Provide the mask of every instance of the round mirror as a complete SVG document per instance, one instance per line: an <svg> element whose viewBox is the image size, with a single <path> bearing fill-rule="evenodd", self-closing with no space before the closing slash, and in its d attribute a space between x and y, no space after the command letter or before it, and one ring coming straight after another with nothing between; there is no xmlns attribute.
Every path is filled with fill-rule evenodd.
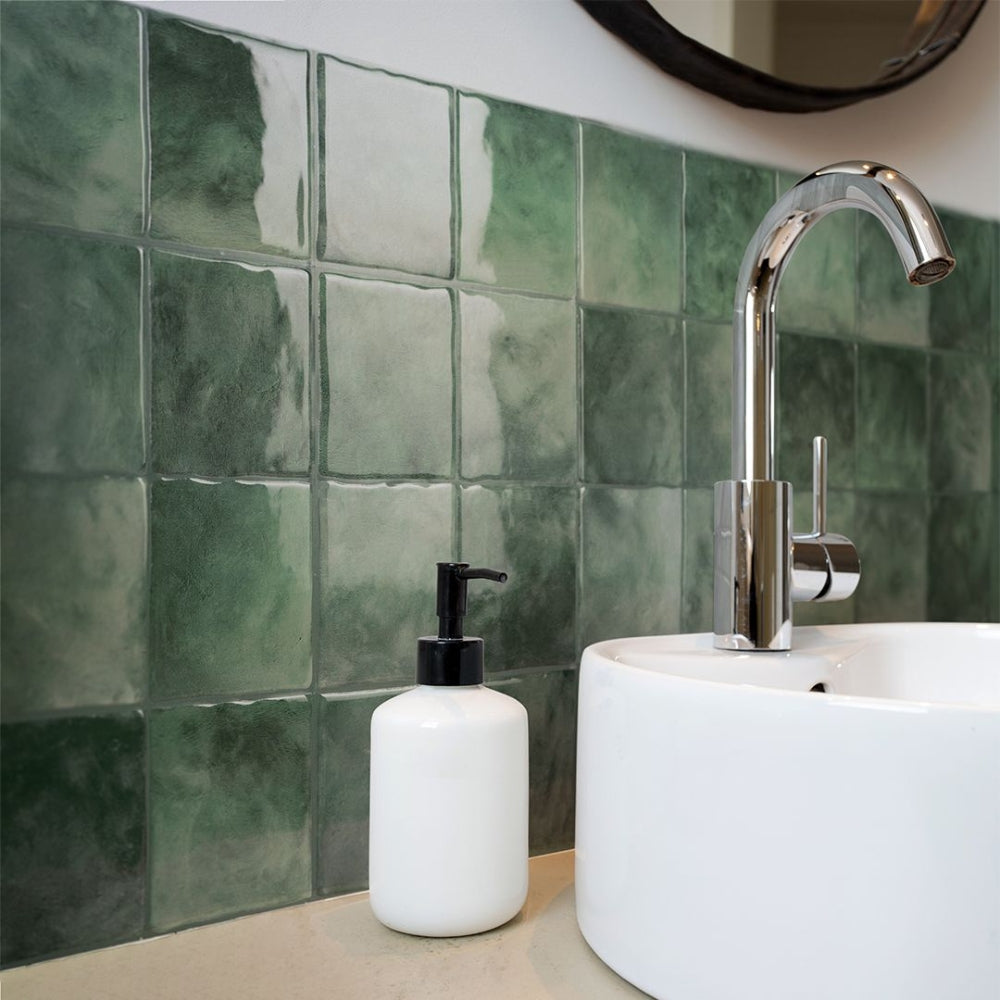
<svg viewBox="0 0 1000 1000"><path fill-rule="evenodd" d="M740 106L776 111L806 112L840 107L899 88L935 66L958 46L987 0L648 0L576 0L594 19L664 71Z"/></svg>

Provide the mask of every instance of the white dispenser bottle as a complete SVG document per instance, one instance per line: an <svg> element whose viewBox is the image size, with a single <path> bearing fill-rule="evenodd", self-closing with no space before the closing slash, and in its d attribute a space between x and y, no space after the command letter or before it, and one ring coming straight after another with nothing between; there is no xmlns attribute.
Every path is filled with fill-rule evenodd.
<svg viewBox="0 0 1000 1000"><path fill-rule="evenodd" d="M437 602L439 634L418 639L417 687L382 703L373 714L371 724L370 839L369 858L370 901L375 916L387 927L410 934L439 937L473 934L498 926L516 915L526 899L528 884L528 727L526 709L514 699L483 686L483 640L462 635L469 579L507 580L505 574L460 563L439 563Z"/></svg>

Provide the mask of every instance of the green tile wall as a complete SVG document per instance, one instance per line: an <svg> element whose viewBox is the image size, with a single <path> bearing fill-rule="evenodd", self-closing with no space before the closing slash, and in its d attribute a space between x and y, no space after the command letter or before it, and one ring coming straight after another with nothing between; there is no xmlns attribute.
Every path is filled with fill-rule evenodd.
<svg viewBox="0 0 1000 1000"><path fill-rule="evenodd" d="M486 637L488 682L522 701L531 719L531 850L567 848L573 841L576 662L586 642L622 634L708 630L711 624L712 482L729 475L730 314L742 248L769 205L796 178L772 166L735 162L582 121L108 3L2 3L2 352L3 964L23 963L366 885L368 726L373 707L412 681L415 638L433 629L434 561L458 558L508 569L505 588L474 587L468 626ZM780 469L796 486L796 518L808 518L809 445L815 432L830 438L831 523L857 539L866 573L851 602L797 609L798 622L1000 617L1000 407L1000 224L947 211L941 214L960 262L953 277L929 289L910 289L880 227L852 212L825 218L790 262L779 299Z"/></svg>

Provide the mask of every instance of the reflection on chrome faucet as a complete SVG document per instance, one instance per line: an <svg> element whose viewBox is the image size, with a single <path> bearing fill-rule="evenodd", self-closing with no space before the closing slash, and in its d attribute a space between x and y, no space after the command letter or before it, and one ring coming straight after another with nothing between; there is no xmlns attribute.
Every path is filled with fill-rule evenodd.
<svg viewBox="0 0 1000 1000"><path fill-rule="evenodd" d="M956 263L935 212L914 185L896 170L876 163L846 162L826 167L803 179L777 201L762 221L745 252L737 285L734 321L732 480L715 484L715 646L741 650L786 650L792 645L792 600L830 601L851 596L861 576L856 548L846 537L826 531L826 441L814 439L813 470L813 523L811 532L792 535L792 484L774 480L775 436L775 356L774 311L778 284L785 264L801 238L819 219L834 210L851 207L871 212L888 230L912 285L930 284L948 275Z"/></svg>

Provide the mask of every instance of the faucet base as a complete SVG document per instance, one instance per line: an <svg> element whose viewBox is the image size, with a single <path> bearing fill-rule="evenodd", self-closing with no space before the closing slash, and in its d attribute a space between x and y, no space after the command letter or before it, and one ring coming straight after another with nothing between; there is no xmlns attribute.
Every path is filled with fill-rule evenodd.
<svg viewBox="0 0 1000 1000"><path fill-rule="evenodd" d="M792 488L789 482L770 480L729 480L715 484L715 567L714 643L717 648L736 650L786 650L791 648L792 628L791 594L792 566Z"/></svg>

